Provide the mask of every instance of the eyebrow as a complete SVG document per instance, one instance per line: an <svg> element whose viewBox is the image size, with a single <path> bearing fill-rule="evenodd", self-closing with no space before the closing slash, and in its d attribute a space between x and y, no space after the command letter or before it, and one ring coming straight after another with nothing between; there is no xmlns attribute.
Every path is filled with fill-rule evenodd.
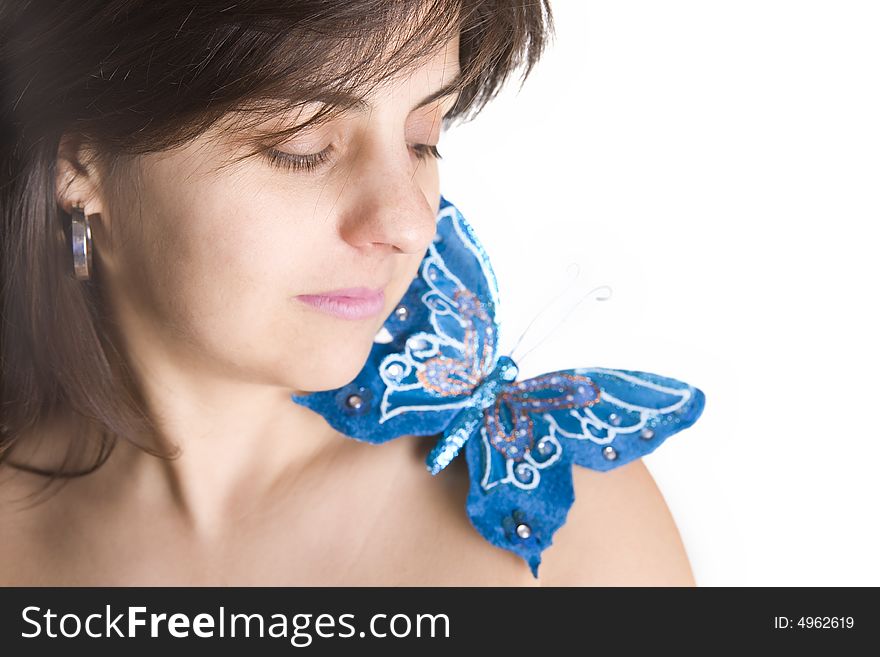
<svg viewBox="0 0 880 657"><path fill-rule="evenodd" d="M358 96L344 92L333 92L333 93L316 97L316 101L331 105L336 104L343 104L348 105L351 111L363 112L369 110L371 106L369 102ZM412 111L419 109L439 99L461 91L461 84L463 80L460 70L451 80L418 102L411 110Z"/></svg>
<svg viewBox="0 0 880 657"><path fill-rule="evenodd" d="M411 109L415 110L419 109L433 102L438 99L443 98L457 92L461 91L460 87L462 80L461 72L458 72L453 79L423 99Z"/></svg>

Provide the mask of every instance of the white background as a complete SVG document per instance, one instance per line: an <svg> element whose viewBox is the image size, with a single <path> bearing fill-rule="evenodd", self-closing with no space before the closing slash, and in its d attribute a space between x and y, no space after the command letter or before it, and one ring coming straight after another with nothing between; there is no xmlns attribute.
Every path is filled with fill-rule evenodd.
<svg viewBox="0 0 880 657"><path fill-rule="evenodd" d="M706 392L707 407L695 426L671 437L645 459L679 525L699 585L880 585L878 385L878 219L880 215L880 3L844 1L552 1L558 34L521 90L517 79L471 123L453 126L441 139L441 191L474 226L493 261L500 288L501 348L509 350L530 319L580 270L567 294L542 315L522 343L539 345L520 363L524 378L552 369L599 366L648 371L690 382ZM540 340L586 291L604 284L613 288L610 300L581 302L547 340Z"/></svg>

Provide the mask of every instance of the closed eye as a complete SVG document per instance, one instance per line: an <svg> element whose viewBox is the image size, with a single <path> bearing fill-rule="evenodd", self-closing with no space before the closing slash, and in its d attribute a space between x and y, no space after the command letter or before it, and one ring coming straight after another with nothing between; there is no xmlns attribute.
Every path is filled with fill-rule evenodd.
<svg viewBox="0 0 880 657"><path fill-rule="evenodd" d="M332 144L320 152L306 155L289 153L272 148L266 149L263 153L272 165L288 171L298 171L313 172L321 167L330 160L333 149ZM434 144L414 144L409 146L418 159L422 161L432 157L436 159L443 158Z"/></svg>

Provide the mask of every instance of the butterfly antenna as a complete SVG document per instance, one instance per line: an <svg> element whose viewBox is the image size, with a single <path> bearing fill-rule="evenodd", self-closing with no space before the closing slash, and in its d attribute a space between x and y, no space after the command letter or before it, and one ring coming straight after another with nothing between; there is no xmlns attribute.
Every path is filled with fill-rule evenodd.
<svg viewBox="0 0 880 657"><path fill-rule="evenodd" d="M576 303L571 307L563 318L540 340L530 349L520 357L514 360L519 364L521 364L527 355L533 351L537 347L544 342L563 324L574 309L596 291L605 288L609 291L608 295L603 297L598 297L594 300L600 301L604 301L610 298L611 294L611 286L603 285L592 289L588 292Z"/></svg>
<svg viewBox="0 0 880 657"><path fill-rule="evenodd" d="M555 297L545 304L543 308L536 313L523 331L510 351L510 357L512 358L514 353L524 337L537 319L545 312L550 305L563 296L563 295L571 286L579 275L580 271L577 263L571 263L576 267L578 271L563 290Z"/></svg>
<svg viewBox="0 0 880 657"><path fill-rule="evenodd" d="M595 301L604 301L610 298L613 290L607 285L603 285L594 288L586 293L574 304L568 310L568 311L550 331L530 349L526 353L519 357L514 359L518 364L522 363L527 355L533 351L538 346L547 340L567 319L577 306L578 306L597 291L604 288L608 290L608 295L596 297ZM519 340L514 348L519 345ZM537 316L531 321L534 322ZM547 308L546 307L541 312Z"/></svg>

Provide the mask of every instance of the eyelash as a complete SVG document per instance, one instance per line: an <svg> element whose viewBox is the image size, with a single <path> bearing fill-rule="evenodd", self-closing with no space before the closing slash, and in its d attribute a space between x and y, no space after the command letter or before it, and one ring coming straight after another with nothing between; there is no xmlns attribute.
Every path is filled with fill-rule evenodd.
<svg viewBox="0 0 880 657"><path fill-rule="evenodd" d="M304 155L287 153L270 148L263 152L271 164L280 168L287 170L306 171L310 172L318 168L328 160L332 147L328 147L319 153ZM435 145L423 144L416 144L411 147L420 161L432 156L436 159L443 159Z"/></svg>

